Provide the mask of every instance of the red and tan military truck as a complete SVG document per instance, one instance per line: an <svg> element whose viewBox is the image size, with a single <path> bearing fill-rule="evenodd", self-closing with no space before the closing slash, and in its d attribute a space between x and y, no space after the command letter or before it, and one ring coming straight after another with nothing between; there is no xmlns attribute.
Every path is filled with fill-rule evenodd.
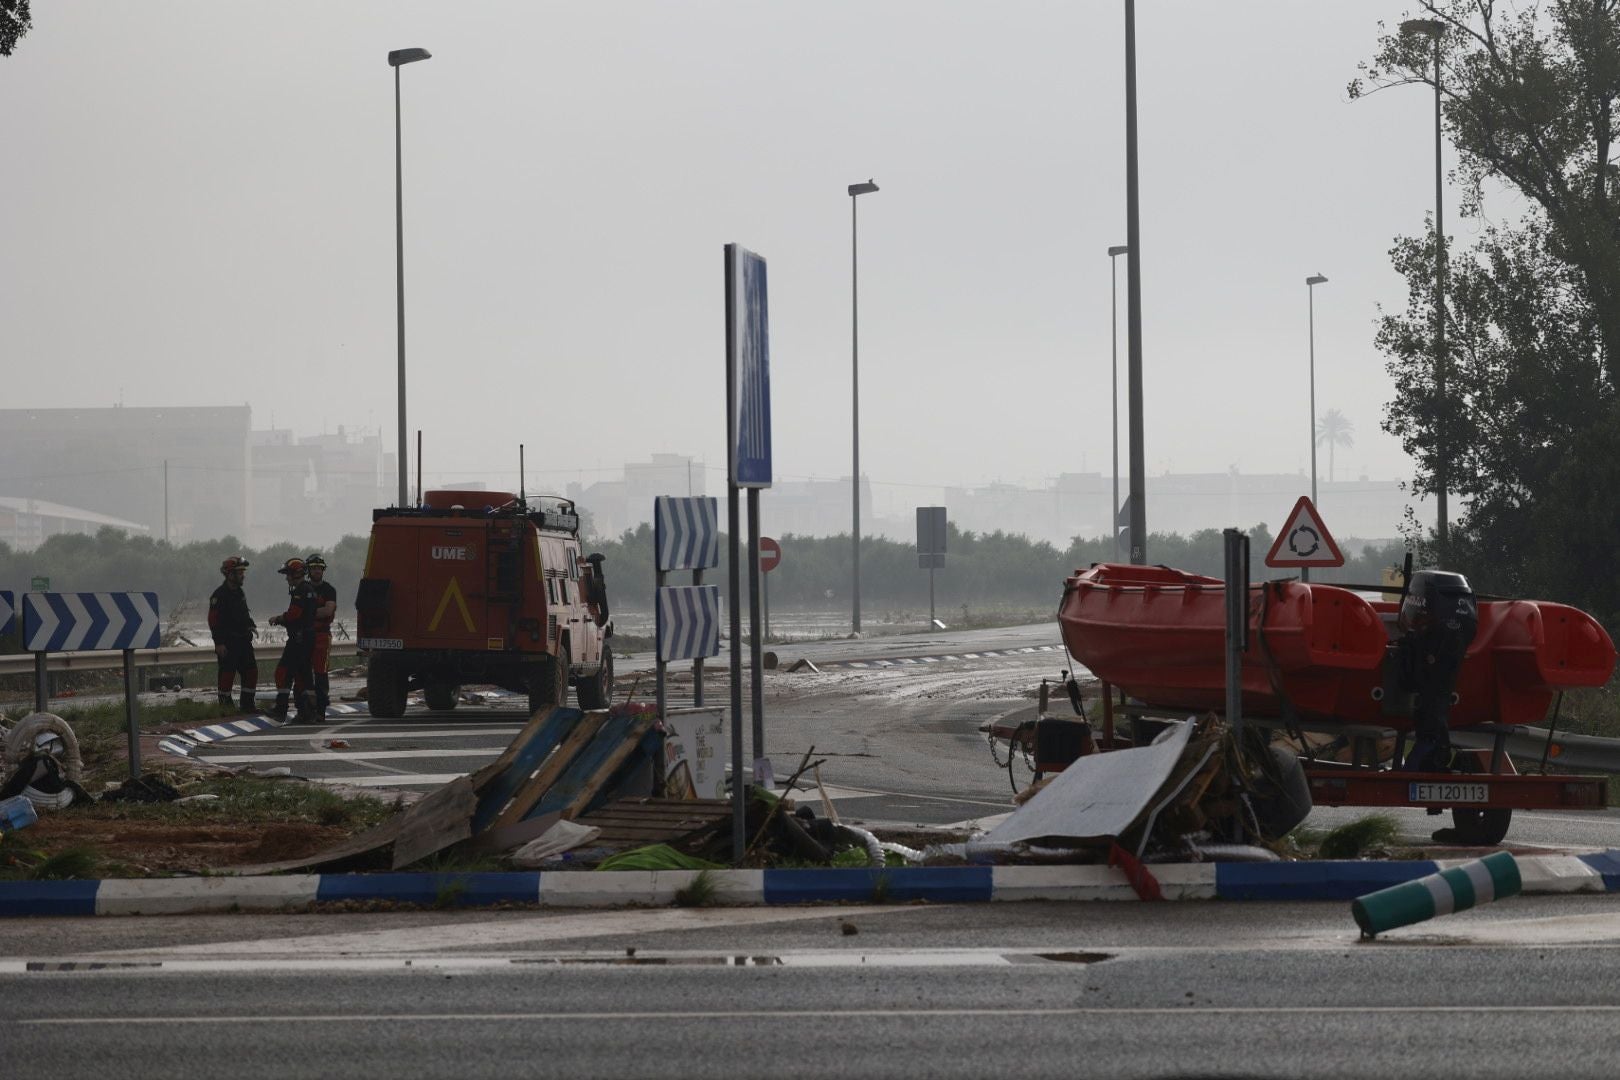
<svg viewBox="0 0 1620 1080"><path fill-rule="evenodd" d="M370 715L393 719L403 714L409 691L420 687L430 710L454 709L460 686L489 683L528 695L530 712L565 704L568 685L574 685L580 708L605 708L612 691L611 627L600 554L583 558L575 504L557 497L523 499L509 492L437 490L426 492L419 507L375 509L365 569L356 600L359 649L367 656L367 690Z"/></svg>

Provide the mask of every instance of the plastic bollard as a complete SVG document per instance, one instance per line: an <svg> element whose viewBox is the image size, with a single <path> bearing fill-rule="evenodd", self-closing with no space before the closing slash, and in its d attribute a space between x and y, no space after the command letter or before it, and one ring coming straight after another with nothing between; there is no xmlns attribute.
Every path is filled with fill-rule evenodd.
<svg viewBox="0 0 1620 1080"><path fill-rule="evenodd" d="M1352 901L1352 914L1365 937L1374 937L1378 933L1518 894L1521 890L1521 876L1515 858L1505 850L1408 882L1374 892Z"/></svg>
<svg viewBox="0 0 1620 1080"><path fill-rule="evenodd" d="M0 834L14 832L34 824L37 820L37 812L32 802L24 796L18 795L0 801Z"/></svg>

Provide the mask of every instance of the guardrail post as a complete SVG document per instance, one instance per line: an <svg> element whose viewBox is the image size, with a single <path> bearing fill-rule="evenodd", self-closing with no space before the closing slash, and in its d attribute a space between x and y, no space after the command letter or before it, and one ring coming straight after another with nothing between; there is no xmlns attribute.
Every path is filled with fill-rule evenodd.
<svg viewBox="0 0 1620 1080"><path fill-rule="evenodd" d="M49 689L47 665L47 654L43 652L35 652L35 712L46 712L48 707Z"/></svg>
<svg viewBox="0 0 1620 1080"><path fill-rule="evenodd" d="M123 651L123 665L126 700L126 714L128 727L130 778L139 778L141 774L138 714L138 699L137 672L133 648Z"/></svg>

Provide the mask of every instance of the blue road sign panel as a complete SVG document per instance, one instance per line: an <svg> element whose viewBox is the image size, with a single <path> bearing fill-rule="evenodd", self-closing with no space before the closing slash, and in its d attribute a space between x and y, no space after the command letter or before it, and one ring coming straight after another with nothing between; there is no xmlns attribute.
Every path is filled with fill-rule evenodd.
<svg viewBox="0 0 1620 1080"><path fill-rule="evenodd" d="M660 496L655 498L655 549L658 571L697 570L717 567L719 560L719 538L717 520L717 500L712 497L676 497Z"/></svg>
<svg viewBox="0 0 1620 1080"><path fill-rule="evenodd" d="M769 368L769 346L766 260L736 244L726 245L728 388L730 478L738 487L769 488L772 482L772 455Z"/></svg>
<svg viewBox="0 0 1620 1080"><path fill-rule="evenodd" d="M23 599L24 649L34 652L61 652L83 650L113 650L157 648L160 642L160 624L157 593L42 593L30 592Z"/></svg>
<svg viewBox="0 0 1620 1080"><path fill-rule="evenodd" d="M658 659L662 661L686 660L718 655L720 622L719 587L712 585L697 586L670 586L657 589L656 630Z"/></svg>
<svg viewBox="0 0 1620 1080"><path fill-rule="evenodd" d="M13 631L15 624L14 616L15 612L15 594L10 591L0 591L0 636L10 635Z"/></svg>

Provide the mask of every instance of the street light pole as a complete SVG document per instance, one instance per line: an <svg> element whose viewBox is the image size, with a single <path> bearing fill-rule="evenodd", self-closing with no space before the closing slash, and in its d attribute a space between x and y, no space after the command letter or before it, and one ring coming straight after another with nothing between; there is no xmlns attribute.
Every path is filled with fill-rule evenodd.
<svg viewBox="0 0 1620 1080"><path fill-rule="evenodd" d="M1145 476L1145 458L1143 424L1143 389L1141 322L1141 278L1136 93L1135 0L1125 0L1126 141L1128 282L1128 367L1130 432L1130 562L1139 565L1146 565Z"/></svg>
<svg viewBox="0 0 1620 1080"><path fill-rule="evenodd" d="M1445 334L1445 274L1446 258L1443 226L1442 95L1441 43L1445 30L1445 23L1432 19L1413 19L1401 23L1401 33L1410 36L1423 36L1431 39L1433 48L1435 98L1434 104L1435 154L1435 384L1438 428L1442 437L1448 432L1450 411L1447 395L1447 358ZM1435 479L1437 499L1437 541L1443 554L1448 542L1448 498L1449 469L1443 452L1435 455Z"/></svg>
<svg viewBox="0 0 1620 1080"><path fill-rule="evenodd" d="M870 178L867 182L849 185L847 190L851 200L852 222L852 502L852 559L853 573L852 596L852 632L858 634L861 630L860 599L860 514L858 332L858 235L857 208L859 195L877 192L879 187Z"/></svg>
<svg viewBox="0 0 1620 1080"><path fill-rule="evenodd" d="M408 470L405 341L403 245L401 121L399 68L406 64L431 58L431 54L425 49L412 48L388 52L388 63L395 70L396 200L397 327L398 371L398 460L397 465L398 487L398 506L408 506L407 476Z"/></svg>
<svg viewBox="0 0 1620 1080"><path fill-rule="evenodd" d="M1326 283L1328 279L1324 275L1317 274L1307 277L1309 318L1309 422L1311 473L1311 498L1313 506L1318 503L1315 407L1314 352L1314 287L1319 284ZM1309 581L1310 572L1308 567L1301 567L1301 581Z"/></svg>
<svg viewBox="0 0 1620 1080"><path fill-rule="evenodd" d="M1125 245L1117 245L1107 248L1111 267L1111 346L1112 356L1111 377L1112 399L1112 455L1113 473L1112 502L1109 518L1113 539L1113 560L1118 563L1120 557L1118 516L1120 507L1119 490L1118 390L1117 351L1117 256L1128 253L1129 247Z"/></svg>

